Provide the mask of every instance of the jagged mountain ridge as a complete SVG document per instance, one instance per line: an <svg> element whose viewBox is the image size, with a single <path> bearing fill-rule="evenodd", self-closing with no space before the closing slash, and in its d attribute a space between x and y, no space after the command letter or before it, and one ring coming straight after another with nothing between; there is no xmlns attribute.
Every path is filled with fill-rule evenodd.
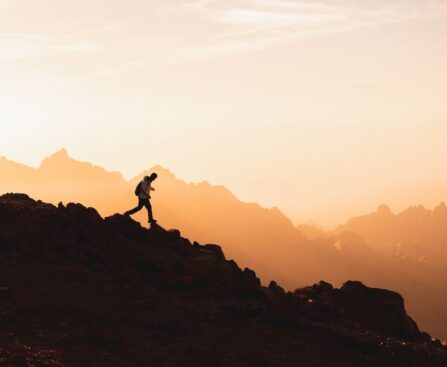
<svg viewBox="0 0 447 367"><path fill-rule="evenodd" d="M240 266L254 268L265 283L270 279L276 279L287 289L314 283L323 278L339 286L349 279L358 279L375 287L395 289L404 295L409 311L423 327L438 337L447 339L447 310L445 306L447 302L447 274L444 267L421 261L413 257L405 257L383 252L366 243L362 238L345 232L330 233L324 238L316 239L308 238L295 228L289 219L277 209L265 209L256 204L241 202L225 188L213 186L206 183L188 184L178 179L169 171L158 166L154 168L159 174L153 199L155 215L164 226L179 228L185 236L203 242L220 243L228 256L237 260ZM42 200L56 204L60 201L67 202L78 202L97 208L103 216L125 211L135 205L134 188L140 176L127 183L119 173L112 173L88 163L79 162L69 157L66 151L62 150L45 160L39 168L34 169L0 158L0 192L22 191ZM146 219L144 212L134 217L144 223Z"/></svg>
<svg viewBox="0 0 447 367"><path fill-rule="evenodd" d="M353 218L343 225L339 226L336 230L338 233L348 231L356 233L362 237L369 245L382 252L402 256L409 256L425 262L444 265L447 261L447 233L446 229L447 221L447 206L442 203L433 210L426 209L422 206L413 206L395 215L388 206L382 205L374 212L366 215Z"/></svg>
<svg viewBox="0 0 447 367"><path fill-rule="evenodd" d="M339 290L324 282L287 293L273 281L269 287L262 287L255 273L249 269L241 270L235 262L227 260L221 248L216 245L200 245L183 238L178 231L166 231L159 226L149 231L130 219L118 214L103 220L94 209L77 204L55 206L31 199L25 195L5 195L0 198L0 312L2 349L0 353L0 363L17 366L43 365L48 366L207 366L211 364L218 366L294 366L301 363L311 366L356 366L360 365L393 366L443 366L447 361L447 352L439 342L432 342L428 334L420 332L413 320L406 314L402 297L394 292L366 287L359 282L348 282Z"/></svg>
<svg viewBox="0 0 447 367"><path fill-rule="evenodd" d="M318 276L314 266L304 259L315 256L313 248L307 239L297 230L289 219L277 209L265 209L254 203L244 203L239 200L225 188L204 183L188 184L178 179L170 172L159 166L153 168L160 176L156 183L157 192L153 196L154 212L160 222L169 227L179 227L186 236L200 240L221 243L228 254L245 266L257 268L263 279L277 278L288 287L296 286L296 278L288 271L298 265L302 271L302 285L317 280ZM16 174L13 163L4 159L0 161L0 192L9 192L20 191L50 203L56 204L60 201L67 202L78 202L97 208L101 214L105 216L124 211L135 206L134 188L143 174L127 183L119 174L108 172L89 163L79 162L69 157L65 149L44 160L38 169L27 168L26 177ZM143 223L147 220L143 212L135 217ZM318 270L324 271L325 265Z"/></svg>

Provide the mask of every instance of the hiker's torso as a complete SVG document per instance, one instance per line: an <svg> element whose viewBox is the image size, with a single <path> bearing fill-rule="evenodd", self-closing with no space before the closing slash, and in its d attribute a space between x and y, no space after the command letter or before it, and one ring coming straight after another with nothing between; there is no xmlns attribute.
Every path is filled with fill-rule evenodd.
<svg viewBox="0 0 447 367"><path fill-rule="evenodd" d="M141 186L140 191L138 197L141 199L150 199L150 196L151 184L143 180Z"/></svg>

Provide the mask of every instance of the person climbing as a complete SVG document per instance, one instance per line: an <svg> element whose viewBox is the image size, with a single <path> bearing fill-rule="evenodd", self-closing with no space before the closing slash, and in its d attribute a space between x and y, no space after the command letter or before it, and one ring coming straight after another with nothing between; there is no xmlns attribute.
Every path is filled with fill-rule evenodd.
<svg viewBox="0 0 447 367"><path fill-rule="evenodd" d="M150 202L151 196L150 192L156 190L151 186L152 182L156 180L158 176L157 173L152 173L151 176L145 176L141 182L137 186L135 191L135 195L138 196L138 206L131 210L127 211L124 215L129 216L134 214L141 210L144 206L148 212L149 223L154 224L158 222L153 218L152 207Z"/></svg>

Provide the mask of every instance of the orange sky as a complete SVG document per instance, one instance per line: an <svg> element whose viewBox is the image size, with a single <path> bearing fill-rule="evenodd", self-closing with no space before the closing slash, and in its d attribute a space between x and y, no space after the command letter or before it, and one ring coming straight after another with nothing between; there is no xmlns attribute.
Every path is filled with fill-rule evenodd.
<svg viewBox="0 0 447 367"><path fill-rule="evenodd" d="M28 164L37 165L43 157L65 146L73 157L93 162L131 177L156 163L166 166L184 180L209 182L225 185L243 200L279 207L297 222L312 220L325 225L333 225L353 215L370 211L384 201L397 211L408 205L421 203L430 207L447 198L445 157L447 153L447 71L447 1L415 0L362 1L218 0L161 1L71 0L0 0L0 155Z"/></svg>

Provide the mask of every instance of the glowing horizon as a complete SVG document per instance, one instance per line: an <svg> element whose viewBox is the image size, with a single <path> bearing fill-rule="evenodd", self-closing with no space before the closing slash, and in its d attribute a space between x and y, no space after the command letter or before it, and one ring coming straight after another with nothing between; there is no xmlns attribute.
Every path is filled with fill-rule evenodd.
<svg viewBox="0 0 447 367"><path fill-rule="evenodd" d="M64 146L75 159L92 162L112 171L119 171L129 178L156 164L170 169L176 176L191 182L207 181L227 187L242 200L278 207L298 224L312 220L326 226L335 225L354 215L366 213L386 202L395 212L419 203L431 208L447 198L445 163L447 127L447 74L444 69L447 64L447 1L378 1L374 3L357 1L219 0L161 1L134 1L132 6L120 1L59 1L0 0L0 156L35 167L44 158Z"/></svg>

